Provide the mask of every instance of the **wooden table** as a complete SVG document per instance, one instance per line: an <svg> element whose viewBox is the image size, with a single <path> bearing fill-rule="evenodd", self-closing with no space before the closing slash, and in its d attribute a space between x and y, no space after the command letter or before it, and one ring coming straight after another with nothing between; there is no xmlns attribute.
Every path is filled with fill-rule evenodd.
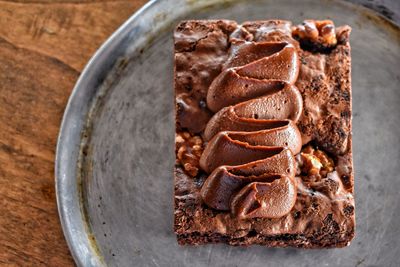
<svg viewBox="0 0 400 267"><path fill-rule="evenodd" d="M85 64L97 49L113 31L141 6L147 1L143 0L37 0L33 1L13 0L0 0L0 266L70 266L74 265L61 229L56 205L54 181L54 164L56 143L62 116L70 93Z"/></svg>

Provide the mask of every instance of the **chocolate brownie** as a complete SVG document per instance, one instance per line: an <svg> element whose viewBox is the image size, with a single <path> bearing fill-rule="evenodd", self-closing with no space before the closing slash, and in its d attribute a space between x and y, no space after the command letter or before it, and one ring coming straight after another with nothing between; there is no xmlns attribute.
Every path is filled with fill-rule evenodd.
<svg viewBox="0 0 400 267"><path fill-rule="evenodd" d="M275 247L329 248L349 245L355 230L352 154L350 61L349 26L335 27L331 20L320 21L308 20L294 27L289 21L273 20L246 22L240 25L233 21L225 20L193 20L181 22L175 30L175 93L176 115L175 214L174 228L179 244L226 243L232 245L247 245L256 244Z"/></svg>

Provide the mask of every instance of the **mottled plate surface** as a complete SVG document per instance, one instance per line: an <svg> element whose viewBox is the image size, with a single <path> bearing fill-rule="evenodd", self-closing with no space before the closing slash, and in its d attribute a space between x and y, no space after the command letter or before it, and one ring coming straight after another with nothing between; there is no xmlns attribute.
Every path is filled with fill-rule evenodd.
<svg viewBox="0 0 400 267"><path fill-rule="evenodd" d="M58 205L65 235L76 262L81 266L337 266L400 266L400 174L400 74L400 32L398 28L365 8L344 2L296 0L219 1L213 0L202 1L167 0L150 3L116 32L97 53L87 66L75 88L65 113L57 150L56 172ZM177 245L173 229L173 169L174 161L173 74L173 53L172 30L177 21L191 18L225 18L239 21L276 18L293 20L296 24L307 18L321 19L330 18L338 25L347 24L351 26L353 102L353 131L357 227L356 236L349 248L328 250L274 249L256 246L247 248L213 245L194 247L181 247Z"/></svg>

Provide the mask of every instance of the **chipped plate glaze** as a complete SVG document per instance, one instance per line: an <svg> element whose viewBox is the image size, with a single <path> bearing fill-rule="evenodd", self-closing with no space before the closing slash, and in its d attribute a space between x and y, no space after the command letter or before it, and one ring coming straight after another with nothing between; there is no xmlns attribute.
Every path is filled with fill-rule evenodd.
<svg viewBox="0 0 400 267"><path fill-rule="evenodd" d="M166 0L150 2L133 16L106 42L89 62L76 85L65 112L58 143L56 165L56 188L59 211L66 239L78 266L313 266L399 266L400 230L400 174L400 89L400 31L398 27L366 8L348 3L335 1L285 0L228 1L206 0L201 1ZM178 20L196 18L225 18L239 21L276 18L288 19L298 23L307 18L321 19L332 18L337 25L348 24L353 28L351 39L354 120L353 124L357 230L356 237L349 248L328 250L274 249L256 246L244 248L221 245L209 245L197 247L181 247L177 245L173 229L173 184L174 144L173 95L173 53L172 30Z"/></svg>

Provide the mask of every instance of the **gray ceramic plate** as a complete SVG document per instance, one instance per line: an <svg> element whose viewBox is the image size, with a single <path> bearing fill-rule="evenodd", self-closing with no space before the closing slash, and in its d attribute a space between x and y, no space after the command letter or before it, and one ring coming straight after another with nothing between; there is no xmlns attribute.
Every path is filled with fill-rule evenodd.
<svg viewBox="0 0 400 267"><path fill-rule="evenodd" d="M89 63L75 87L66 110L58 142L56 168L58 206L65 235L78 266L342 266L400 266L400 193L400 126L400 40L399 28L363 7L336 1L283 0L279 1L262 0L256 1L179 1L165 0L148 4L128 21L106 42ZM332 18L337 25L348 24L352 26L352 69L354 105L354 147L356 178L356 202L357 226L356 237L349 248L328 250L271 249L257 246L246 248L212 245L196 247L181 247L177 245L173 231L173 147L174 135L172 72L173 53L172 30L176 22L185 18L226 18L240 21L272 18L291 19L297 24L306 18Z"/></svg>

